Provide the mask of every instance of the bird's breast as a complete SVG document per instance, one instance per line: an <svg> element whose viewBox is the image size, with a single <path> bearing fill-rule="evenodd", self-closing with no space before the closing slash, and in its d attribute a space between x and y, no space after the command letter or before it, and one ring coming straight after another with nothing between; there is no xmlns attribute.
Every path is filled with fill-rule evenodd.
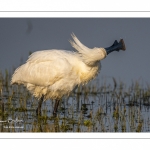
<svg viewBox="0 0 150 150"><path fill-rule="evenodd" d="M77 69L76 70L78 74L80 81L81 85L82 83L86 83L93 79L97 76L99 71L100 71L100 67L101 67L100 63L98 64L97 64L94 66L89 66L85 65L81 66Z"/></svg>

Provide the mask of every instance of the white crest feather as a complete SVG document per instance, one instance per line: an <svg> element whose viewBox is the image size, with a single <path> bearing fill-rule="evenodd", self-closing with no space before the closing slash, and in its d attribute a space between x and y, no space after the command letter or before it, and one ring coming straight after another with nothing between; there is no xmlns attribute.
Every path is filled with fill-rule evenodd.
<svg viewBox="0 0 150 150"><path fill-rule="evenodd" d="M106 52L104 48L98 48L94 47L96 48L91 49L87 47L79 41L77 37L73 34L71 35L74 41L70 41L72 40L68 41L71 43L72 47L76 49L80 55L81 58L82 56L82 60L88 65L94 65L96 62L101 60L106 57L107 53L106 55Z"/></svg>

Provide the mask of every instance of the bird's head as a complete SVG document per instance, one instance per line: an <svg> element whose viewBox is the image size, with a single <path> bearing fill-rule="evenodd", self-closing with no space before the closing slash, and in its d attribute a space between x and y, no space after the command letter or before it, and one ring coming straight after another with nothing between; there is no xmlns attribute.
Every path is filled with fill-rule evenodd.
<svg viewBox="0 0 150 150"><path fill-rule="evenodd" d="M82 53L81 56L83 60L86 64L92 66L96 64L94 63L96 63L103 59L107 56L107 53L105 49L104 48L100 48L94 47L96 48L91 49L88 51L85 52L87 53Z"/></svg>

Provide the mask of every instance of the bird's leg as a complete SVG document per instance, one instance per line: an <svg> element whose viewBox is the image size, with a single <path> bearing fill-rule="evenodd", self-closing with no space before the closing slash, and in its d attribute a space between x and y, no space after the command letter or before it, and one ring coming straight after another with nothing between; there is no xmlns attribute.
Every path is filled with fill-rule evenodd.
<svg viewBox="0 0 150 150"><path fill-rule="evenodd" d="M42 103L44 99L44 95L43 94L38 103L38 108L37 106L36 112L37 116L40 116L41 114L41 109Z"/></svg>
<svg viewBox="0 0 150 150"><path fill-rule="evenodd" d="M53 112L53 116L56 116L59 103L60 100L55 100L55 103Z"/></svg>

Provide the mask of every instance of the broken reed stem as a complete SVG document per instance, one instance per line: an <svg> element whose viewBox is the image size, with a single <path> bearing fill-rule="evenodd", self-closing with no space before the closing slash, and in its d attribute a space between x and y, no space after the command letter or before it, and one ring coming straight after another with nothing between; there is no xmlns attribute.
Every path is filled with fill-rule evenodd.
<svg viewBox="0 0 150 150"><path fill-rule="evenodd" d="M1 108L2 116L4 116L4 105L2 93L2 88L1 91Z"/></svg>

